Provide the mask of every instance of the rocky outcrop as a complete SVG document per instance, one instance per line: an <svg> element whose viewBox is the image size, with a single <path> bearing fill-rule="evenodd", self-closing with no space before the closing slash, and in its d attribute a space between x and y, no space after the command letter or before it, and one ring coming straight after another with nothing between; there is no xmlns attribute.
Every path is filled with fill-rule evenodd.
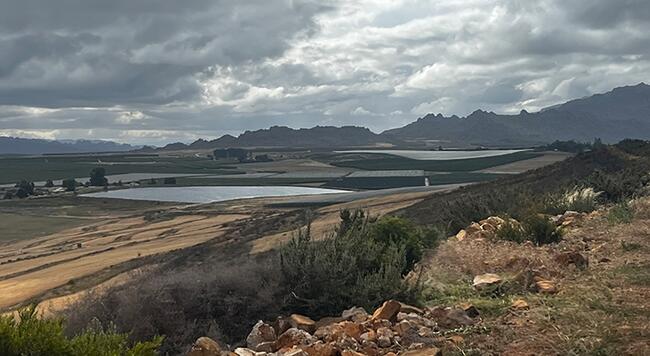
<svg viewBox="0 0 650 356"><path fill-rule="evenodd" d="M252 329L247 339L247 348L237 348L233 351L223 351L215 348L213 353L195 353L194 349L187 355L200 356L322 356L393 355L430 356L441 355L441 347L462 342L463 337L452 334L481 322L478 310L469 304L451 308L420 308L401 303L392 299L384 303L370 315L361 308L353 308L346 310L339 316L324 318L316 322L305 316L295 314L287 318L280 318L272 325L259 321ZM203 345L219 345L208 338L200 338L196 343ZM278 327L284 323L277 321L287 321L291 327L285 330Z"/></svg>

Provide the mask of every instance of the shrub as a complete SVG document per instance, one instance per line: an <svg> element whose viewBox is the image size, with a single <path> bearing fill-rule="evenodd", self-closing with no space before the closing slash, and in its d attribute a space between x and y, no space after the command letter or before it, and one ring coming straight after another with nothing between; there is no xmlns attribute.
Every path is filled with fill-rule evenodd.
<svg viewBox="0 0 650 356"><path fill-rule="evenodd" d="M529 240L528 236L521 224L507 216L503 218L505 221L496 232L496 238L500 240L511 241L519 243Z"/></svg>
<svg viewBox="0 0 650 356"><path fill-rule="evenodd" d="M601 194L600 192L596 192L593 188L587 188L575 187L564 192L557 194L550 194L545 197L543 211L546 213L555 215L562 214L567 211L587 212L591 212L597 209L598 199Z"/></svg>
<svg viewBox="0 0 650 356"><path fill-rule="evenodd" d="M66 179L62 181L62 187L66 188L66 191L75 191L78 183L74 180L76 179Z"/></svg>
<svg viewBox="0 0 650 356"><path fill-rule="evenodd" d="M411 258L411 263L415 263L421 254L424 243L419 232L403 220L396 218L384 218L374 222L358 212L351 214L345 211L342 215L342 223L337 231L321 241L313 241L309 227L301 229L297 234L281 251L281 268L288 291L293 297L289 304L293 309L316 317L339 314L341 310L354 306L361 306L370 310L387 299L400 299L405 301L415 302L419 292L417 288L406 283L402 278Z"/></svg>
<svg viewBox="0 0 650 356"><path fill-rule="evenodd" d="M105 186L108 184L108 180L105 176L106 172L105 168L101 167L96 167L91 170L90 175L90 180L89 182L91 186Z"/></svg>
<svg viewBox="0 0 650 356"><path fill-rule="evenodd" d="M631 205L628 201L623 201L617 204L611 208L608 212L607 219L609 223L614 225L619 224L629 223L633 220L634 216L634 211Z"/></svg>
<svg viewBox="0 0 650 356"><path fill-rule="evenodd" d="M164 184L168 185L172 185L176 184L176 178L172 177L166 177L168 178L164 178L163 183Z"/></svg>
<svg viewBox="0 0 650 356"><path fill-rule="evenodd" d="M176 265L158 269L143 274L126 285L112 288L102 294L88 295L68 308L66 329L69 334L86 329L89 324L114 325L119 332L128 332L132 341L148 340L157 335L166 335L159 350L162 355L185 354L198 337L207 336L224 343L239 344L245 339L254 324L260 319L269 320L288 311L284 309L285 302L280 275L274 265L277 256L268 256L261 260L243 259L195 265L180 269Z"/></svg>
<svg viewBox="0 0 650 356"><path fill-rule="evenodd" d="M560 242L562 238L562 232L547 216L539 214L532 214L524 220L522 225L529 240L533 242L537 245L541 245Z"/></svg>
<svg viewBox="0 0 650 356"><path fill-rule="evenodd" d="M0 316L0 353L4 356L42 355L63 356L107 355L152 356L156 354L156 350L163 338L156 337L151 340L129 346L128 334L119 334L113 330L93 329L87 329L79 334L69 338L64 335L63 319L43 319L36 316L36 308L32 306L20 310L18 317L10 316Z"/></svg>

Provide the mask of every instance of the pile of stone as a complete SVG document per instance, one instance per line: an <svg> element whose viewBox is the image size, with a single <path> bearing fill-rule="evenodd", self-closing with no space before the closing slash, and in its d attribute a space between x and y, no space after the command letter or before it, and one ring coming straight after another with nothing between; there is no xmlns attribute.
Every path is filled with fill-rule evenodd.
<svg viewBox="0 0 650 356"><path fill-rule="evenodd" d="M441 348L446 345L462 343L463 339L458 333L472 327L480 321L479 312L472 305L465 305L453 308L427 308L423 309L403 304L397 301L388 300L370 316L363 308L350 308L337 317L329 317L315 321L306 316L294 314L289 317L281 317L272 323L258 322L247 336L247 348L237 348L233 351L223 351L216 342L207 338L199 338L188 355L195 356L335 356L381 355L390 356L404 355L409 356L430 356L441 355Z"/></svg>
<svg viewBox="0 0 650 356"><path fill-rule="evenodd" d="M501 228L507 224L521 228L521 224L517 220L510 218L507 220L497 216L492 216L478 222L474 222L465 229L459 231L455 237L459 242L466 238L477 239L491 239L495 238L496 234Z"/></svg>

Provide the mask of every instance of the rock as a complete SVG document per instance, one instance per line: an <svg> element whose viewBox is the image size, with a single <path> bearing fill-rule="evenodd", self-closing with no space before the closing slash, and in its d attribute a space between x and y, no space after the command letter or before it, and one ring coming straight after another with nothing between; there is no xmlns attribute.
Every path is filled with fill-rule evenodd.
<svg viewBox="0 0 650 356"><path fill-rule="evenodd" d="M472 237L476 234L483 231L482 227L478 224L478 223L474 222L472 224L465 229L467 234L467 237Z"/></svg>
<svg viewBox="0 0 650 356"><path fill-rule="evenodd" d="M414 313L407 314L399 313L397 320L400 322L405 320L410 322L413 325L418 327L423 326L431 328L435 328L437 325L436 323L428 318L422 316Z"/></svg>
<svg viewBox="0 0 650 356"><path fill-rule="evenodd" d="M554 294L558 292L558 290L554 282L545 279L539 278L535 278L535 287L537 292L545 294Z"/></svg>
<svg viewBox="0 0 650 356"><path fill-rule="evenodd" d="M459 327L472 325L477 322L471 318L467 315L463 309L457 308L443 308L439 307L431 310L430 316L442 327L448 329L454 329Z"/></svg>
<svg viewBox="0 0 650 356"><path fill-rule="evenodd" d="M217 342L207 337L199 337L195 342L186 356L221 356L221 348Z"/></svg>
<svg viewBox="0 0 650 356"><path fill-rule="evenodd" d="M279 349L291 347L298 345L307 345L316 341L314 337L305 331L295 328L290 328L278 337L276 344L276 348Z"/></svg>
<svg viewBox="0 0 650 356"><path fill-rule="evenodd" d="M301 346L300 348L304 351L310 356L334 356L338 355L338 351L330 344L326 344L319 341L315 343L307 346Z"/></svg>
<svg viewBox="0 0 650 356"><path fill-rule="evenodd" d="M414 306L409 305L402 303L400 303L401 306L399 312L408 314L410 313L423 314L424 312L423 310Z"/></svg>
<svg viewBox="0 0 650 356"><path fill-rule="evenodd" d="M342 322L348 320L348 319L338 316L336 317L324 317L318 320L315 325L315 328L318 329L322 327Z"/></svg>
<svg viewBox="0 0 650 356"><path fill-rule="evenodd" d="M514 301L513 302L511 306L513 309L520 310L528 309L529 308L529 304L524 300L522 299L518 299Z"/></svg>
<svg viewBox="0 0 650 356"><path fill-rule="evenodd" d="M479 316L480 314L479 310L473 305L469 303L460 303L459 307L464 310L467 315L471 318L475 318Z"/></svg>
<svg viewBox="0 0 650 356"><path fill-rule="evenodd" d="M253 350L245 348L239 348L235 349L234 353L239 356L264 356L269 355L265 352L257 352Z"/></svg>
<svg viewBox="0 0 650 356"><path fill-rule="evenodd" d="M455 235L455 238L459 241L463 241L466 237L467 239L468 234L466 230L462 229Z"/></svg>
<svg viewBox="0 0 650 356"><path fill-rule="evenodd" d="M377 345L382 348L387 348L391 346L391 341L388 337L382 336L381 336L377 338Z"/></svg>
<svg viewBox="0 0 650 356"><path fill-rule="evenodd" d="M386 327L382 327L378 329L377 330L377 343L379 347L386 348L391 346L394 335L393 331Z"/></svg>
<svg viewBox="0 0 650 356"><path fill-rule="evenodd" d="M361 324L349 321L346 321L338 324L346 335L355 339L358 341L360 338L361 334L365 332L365 329Z"/></svg>
<svg viewBox="0 0 650 356"><path fill-rule="evenodd" d="M403 320L394 325L393 329L398 335L402 336L407 335L410 331L414 330L414 327L410 321L406 320Z"/></svg>
<svg viewBox="0 0 650 356"><path fill-rule="evenodd" d="M341 317L345 319L346 320L348 320L356 322L362 322L368 319L369 315L365 309L360 307L354 307L349 309L342 312Z"/></svg>
<svg viewBox="0 0 650 356"><path fill-rule="evenodd" d="M288 319L284 317L277 317L275 322L273 323L273 327L276 335L280 335L286 331L287 330L291 328L291 325Z"/></svg>
<svg viewBox="0 0 650 356"><path fill-rule="evenodd" d="M255 324L250 333L246 339L247 344L248 348L258 351L273 352L273 345L277 338L275 330L272 326L267 324L260 320Z"/></svg>
<svg viewBox="0 0 650 356"><path fill-rule="evenodd" d="M435 347L429 347L427 348L407 351L400 354L400 356L441 356L442 354L441 350Z"/></svg>
<svg viewBox="0 0 650 356"><path fill-rule="evenodd" d="M377 340L377 336L375 330L371 329L360 335L360 340L363 342L374 342Z"/></svg>
<svg viewBox="0 0 650 356"><path fill-rule="evenodd" d="M473 287L479 291L498 287L503 281L503 280L499 275L491 273L485 273L487 274L478 275L474 277L473 282Z"/></svg>
<svg viewBox="0 0 650 356"><path fill-rule="evenodd" d="M565 252L555 256L555 261L559 264L563 266L568 266L572 264L576 266L576 267L580 269L584 269L588 267L588 259L584 256L578 252Z"/></svg>
<svg viewBox="0 0 650 356"><path fill-rule="evenodd" d="M356 351L352 350L345 350L341 352L341 356L365 356L365 355Z"/></svg>
<svg viewBox="0 0 650 356"><path fill-rule="evenodd" d="M292 349L291 349L282 353L282 356L309 356L307 352L299 348L294 348Z"/></svg>
<svg viewBox="0 0 650 356"><path fill-rule="evenodd" d="M326 342L331 342L339 340L345 333L342 327L338 324L331 324L317 329L313 336L317 338Z"/></svg>
<svg viewBox="0 0 650 356"><path fill-rule="evenodd" d="M464 339L462 336L458 335L453 335L448 338L449 341L456 345L460 345L464 343Z"/></svg>
<svg viewBox="0 0 650 356"><path fill-rule="evenodd" d="M292 314L289 318L289 322L292 328L295 328L309 332L314 332L316 328L316 322L309 317L297 314Z"/></svg>
<svg viewBox="0 0 650 356"><path fill-rule="evenodd" d="M399 312L401 308L401 304L393 299L388 301L384 302L382 306L377 309L373 314L371 319L374 320L382 319L391 321L395 321L396 317Z"/></svg>

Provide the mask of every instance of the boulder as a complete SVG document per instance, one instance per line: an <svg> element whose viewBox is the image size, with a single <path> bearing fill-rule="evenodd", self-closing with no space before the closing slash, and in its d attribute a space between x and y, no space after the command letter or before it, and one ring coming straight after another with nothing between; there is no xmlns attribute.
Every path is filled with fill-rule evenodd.
<svg viewBox="0 0 650 356"><path fill-rule="evenodd" d="M503 280L499 275L491 273L485 273L487 274L478 275L474 277L473 282L473 287L477 290L481 291L482 290L490 289L498 287L503 281Z"/></svg>
<svg viewBox="0 0 650 356"><path fill-rule="evenodd" d="M338 324L331 324L317 329L313 336L317 338L326 342L332 342L337 340L341 338L345 333L342 327Z"/></svg>
<svg viewBox="0 0 650 356"><path fill-rule="evenodd" d="M414 330L414 326L410 321L406 320L403 320L394 325L393 329L398 335L402 336L407 335L410 331Z"/></svg>
<svg viewBox="0 0 650 356"><path fill-rule="evenodd" d="M273 323L273 327L276 335L280 335L286 331L287 330L291 328L291 325L288 319L288 318L280 316L281 317L277 317L275 322Z"/></svg>
<svg viewBox="0 0 650 356"><path fill-rule="evenodd" d="M222 351L221 348L217 342L207 337L199 337L195 342L186 356L220 356Z"/></svg>
<svg viewBox="0 0 650 356"><path fill-rule="evenodd" d="M435 347L427 347L429 348L425 348L416 350L412 350L401 353L400 356L441 356L443 352L439 349Z"/></svg>
<svg viewBox="0 0 650 356"><path fill-rule="evenodd" d="M360 335L360 340L365 343L366 342L375 342L377 339L377 335L375 331L376 330L370 329L364 333Z"/></svg>
<svg viewBox="0 0 650 356"><path fill-rule="evenodd" d="M289 322L292 328L295 328L306 331L310 333L316 330L316 322L309 317L297 314L292 314L289 318Z"/></svg>
<svg viewBox="0 0 650 356"><path fill-rule="evenodd" d="M516 310L524 310L529 308L529 304L524 300L522 299L516 299L511 305L511 307Z"/></svg>
<svg viewBox="0 0 650 356"><path fill-rule="evenodd" d="M341 316L343 319L352 321L357 322L362 322L368 319L369 315L365 309L361 307L353 307L342 312Z"/></svg>
<svg viewBox="0 0 650 356"><path fill-rule="evenodd" d="M395 321L397 315L400 311L401 307L400 303L394 300L390 300L385 302L384 302L382 306L377 309L373 314L371 320L375 320L382 319L391 321Z"/></svg>
<svg viewBox="0 0 650 356"><path fill-rule="evenodd" d="M346 335L353 338L357 340L357 341L360 340L360 336L365 332L365 328L361 324L349 321L345 321L338 324Z"/></svg>
<svg viewBox="0 0 650 356"><path fill-rule="evenodd" d="M290 328L278 337L276 344L276 349L289 348L298 345L307 345L312 343L316 341L314 337L305 331L295 328Z"/></svg>
<svg viewBox="0 0 650 356"><path fill-rule="evenodd" d="M431 318L435 320L437 324L444 328L449 329L454 329L459 327L472 325L476 323L476 321L468 316L464 310L459 308L446 308L439 307L431 309L430 314Z"/></svg>
<svg viewBox="0 0 650 356"><path fill-rule="evenodd" d="M250 333L246 339L247 345L251 350L259 351L272 352L273 346L277 338L275 330L272 326L267 324L260 320L255 324Z"/></svg>

